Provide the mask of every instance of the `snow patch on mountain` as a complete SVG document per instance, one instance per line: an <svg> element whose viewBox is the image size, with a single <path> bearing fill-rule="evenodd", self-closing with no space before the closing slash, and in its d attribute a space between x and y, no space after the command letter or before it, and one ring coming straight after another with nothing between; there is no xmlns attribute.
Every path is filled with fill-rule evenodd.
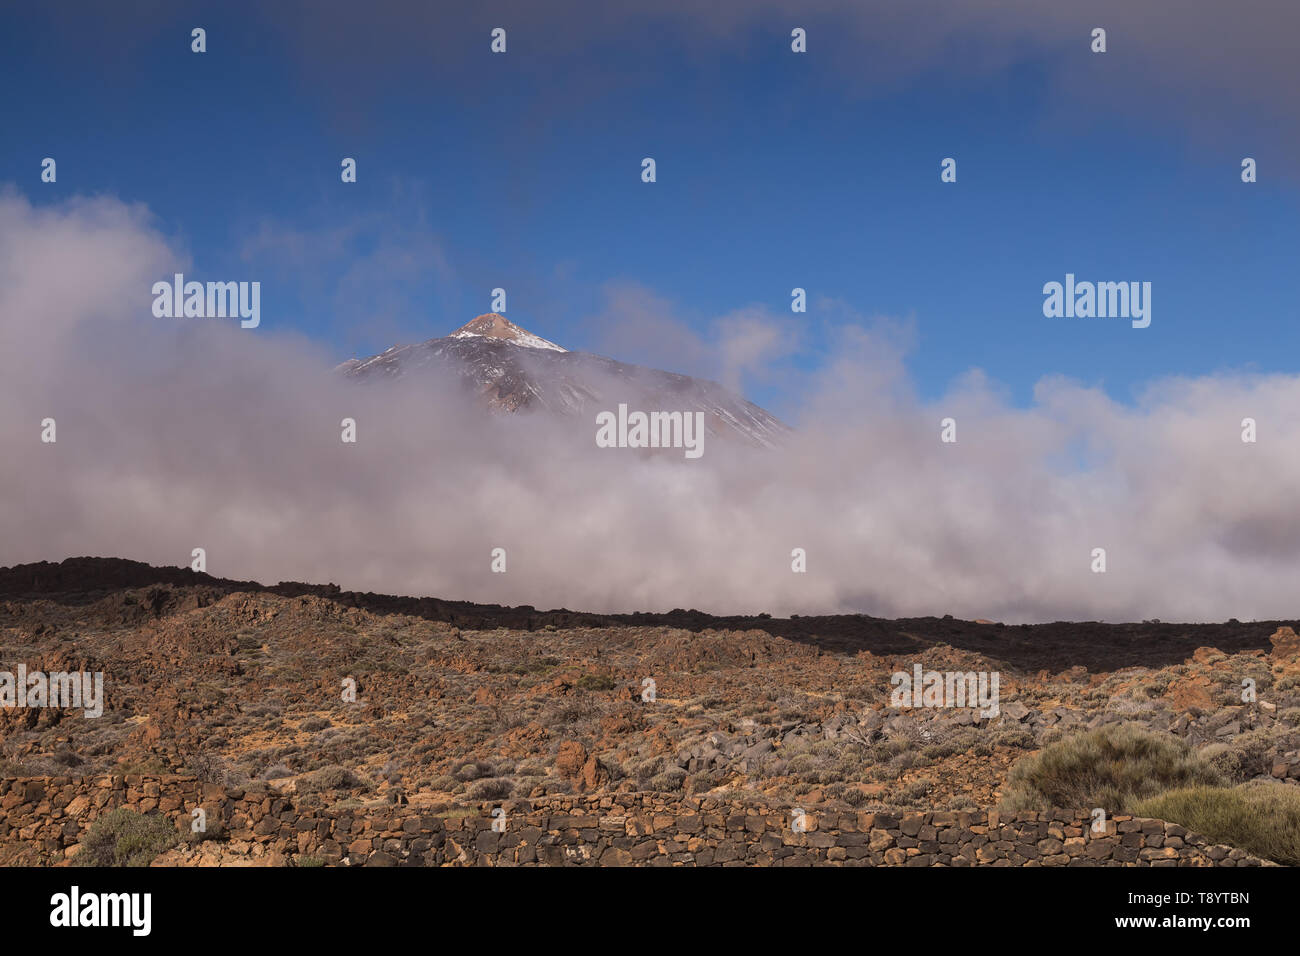
<svg viewBox="0 0 1300 956"><path fill-rule="evenodd" d="M600 355L568 351L517 326L492 312L476 319L447 336L412 345L396 346L368 359L351 359L335 369L345 377L363 382L388 380L417 375L435 375L459 382L493 410L508 412L540 411L593 423L595 414L616 409L621 402L635 409L705 413L706 435L762 447L778 447L790 429L765 410L715 382L660 370L626 364Z"/></svg>
<svg viewBox="0 0 1300 956"><path fill-rule="evenodd" d="M523 347L550 350L563 353L567 350L518 326L496 313L487 313L477 317L453 333L448 337L459 339L477 337L501 340Z"/></svg>

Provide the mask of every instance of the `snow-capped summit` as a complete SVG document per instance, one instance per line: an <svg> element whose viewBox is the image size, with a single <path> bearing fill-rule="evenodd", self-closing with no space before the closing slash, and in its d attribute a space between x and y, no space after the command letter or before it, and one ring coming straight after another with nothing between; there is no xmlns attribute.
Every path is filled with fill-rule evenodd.
<svg viewBox="0 0 1300 956"><path fill-rule="evenodd" d="M768 447L779 446L789 429L772 415L713 381L632 365L590 353L569 351L518 327L497 313L486 313L448 335L415 344L395 346L367 359L350 359L335 368L345 378L359 382L395 380L413 375L438 377L460 382L490 409L507 412L543 412L575 419L587 426L599 411L610 411L625 403L635 409L653 411L704 411L706 432L711 436L734 437L747 444Z"/></svg>
<svg viewBox="0 0 1300 956"><path fill-rule="evenodd" d="M502 340L524 347L566 352L567 350L516 325L497 313L487 313L478 316L459 329L451 333L449 337L459 339L473 337L479 337Z"/></svg>

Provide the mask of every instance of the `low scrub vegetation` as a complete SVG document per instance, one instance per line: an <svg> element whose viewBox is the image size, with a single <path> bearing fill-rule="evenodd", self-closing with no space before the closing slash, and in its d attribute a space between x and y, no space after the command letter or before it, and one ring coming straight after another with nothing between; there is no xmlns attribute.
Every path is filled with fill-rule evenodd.
<svg viewBox="0 0 1300 956"><path fill-rule="evenodd" d="M1000 806L1009 811L1104 808L1110 814L1132 812L1137 801L1179 788L1223 785L1225 781L1213 766L1196 756L1184 742L1170 735L1155 733L1131 724L1110 724L1088 732L1064 738L1014 765L1010 773Z"/></svg>
<svg viewBox="0 0 1300 956"><path fill-rule="evenodd" d="M75 859L75 865L93 867L142 867L147 866L159 855L176 844L179 838L177 829L161 815L147 815L126 809L118 809L105 814L96 821L82 841L82 849Z"/></svg>
<svg viewBox="0 0 1300 956"><path fill-rule="evenodd" d="M1135 812L1182 825L1216 843L1227 844L1284 865L1300 866L1300 788L1278 783L1256 781L1231 788L1197 787L1176 790L1137 802Z"/></svg>

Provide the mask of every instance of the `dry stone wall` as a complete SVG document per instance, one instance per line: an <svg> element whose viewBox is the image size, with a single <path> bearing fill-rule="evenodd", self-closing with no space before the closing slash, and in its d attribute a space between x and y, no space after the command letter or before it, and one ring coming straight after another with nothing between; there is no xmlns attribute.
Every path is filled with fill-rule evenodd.
<svg viewBox="0 0 1300 956"><path fill-rule="evenodd" d="M791 810L714 797L679 797L650 793L550 797L483 806L468 815L440 815L406 805L370 807L327 806L310 796L292 797L264 789L225 788L183 777L126 775L98 778L13 778L0 780L0 847L28 849L28 857L53 865L75 857L84 834L100 816L118 807L164 815L188 835L196 806L206 814L206 839L163 859L175 863L215 862L215 854L235 854L252 862L380 866L497 865L626 865L1117 866L1272 866L1238 849L1213 844L1173 823L1121 816L1110 818L1105 833L1094 833L1087 813L909 812L808 811L799 818Z"/></svg>

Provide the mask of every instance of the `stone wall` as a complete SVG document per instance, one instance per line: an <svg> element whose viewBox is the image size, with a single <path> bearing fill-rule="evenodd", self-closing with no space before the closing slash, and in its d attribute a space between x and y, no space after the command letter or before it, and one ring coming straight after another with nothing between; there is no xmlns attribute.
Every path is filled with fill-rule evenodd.
<svg viewBox="0 0 1300 956"><path fill-rule="evenodd" d="M58 863L76 856L80 839L99 816L118 807L164 815L188 835L193 808L205 808L207 839L171 851L158 862L180 864L231 862L367 865L675 865L1100 866L1270 866L1238 849L1213 844L1173 823L1120 816L1109 819L1105 834L1093 834L1087 813L910 812L892 813L808 809L797 829L790 808L765 807L718 797L677 797L653 793L549 797L484 806L466 816L439 815L410 806L326 806L311 796L290 797L267 789L231 789L174 776L148 777L130 775L99 778L14 778L0 780L0 847L31 862ZM504 832L494 831L492 811L504 810Z"/></svg>

